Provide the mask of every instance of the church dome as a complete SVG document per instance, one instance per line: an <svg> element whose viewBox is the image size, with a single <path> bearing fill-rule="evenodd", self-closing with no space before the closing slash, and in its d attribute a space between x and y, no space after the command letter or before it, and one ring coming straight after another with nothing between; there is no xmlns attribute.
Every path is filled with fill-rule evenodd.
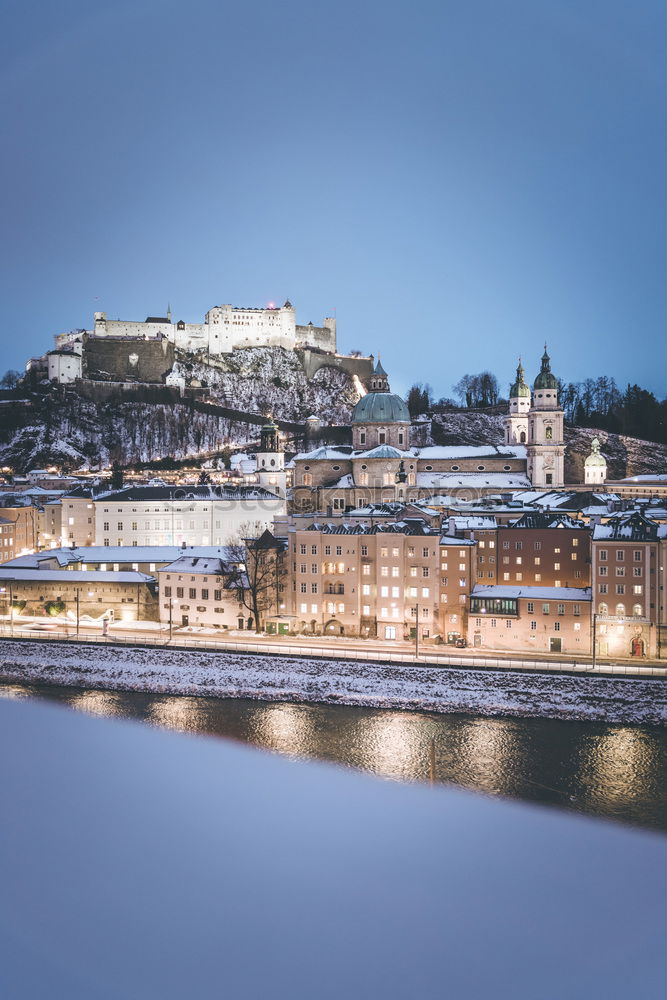
<svg viewBox="0 0 667 1000"><path fill-rule="evenodd" d="M606 467L606 461L604 457L600 452L600 443L597 438L593 438L591 445L592 451L585 460L585 465L587 468L596 467Z"/></svg>
<svg viewBox="0 0 667 1000"><path fill-rule="evenodd" d="M359 400L352 411L352 424L375 423L394 423L399 422L410 423L410 415L407 405L401 397L389 392L370 392Z"/></svg>
<svg viewBox="0 0 667 1000"><path fill-rule="evenodd" d="M550 358L545 344L545 350L542 358L541 369L535 380L534 387L535 390L543 389L558 390L558 381L555 375L551 372L550 363Z"/></svg>
<svg viewBox="0 0 667 1000"><path fill-rule="evenodd" d="M516 379L510 388L510 398L526 397L530 397L530 388L526 383L524 377L524 370L520 361L516 371Z"/></svg>

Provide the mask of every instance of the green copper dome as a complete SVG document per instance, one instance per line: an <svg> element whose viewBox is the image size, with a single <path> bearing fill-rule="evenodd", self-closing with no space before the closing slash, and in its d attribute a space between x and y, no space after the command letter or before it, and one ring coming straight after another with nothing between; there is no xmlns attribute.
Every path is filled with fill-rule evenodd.
<svg viewBox="0 0 667 1000"><path fill-rule="evenodd" d="M555 375L551 372L550 363L550 358L545 344L545 350L542 358L541 369L535 381L534 386L535 390L543 389L558 390L558 381Z"/></svg>
<svg viewBox="0 0 667 1000"><path fill-rule="evenodd" d="M352 424L375 423L390 423L401 422L410 423L410 415L406 403L398 395L388 392L370 392L359 400L352 411Z"/></svg>
<svg viewBox="0 0 667 1000"><path fill-rule="evenodd" d="M524 379L524 370L520 360L516 372L516 379L510 388L510 398L523 397L530 397L530 389Z"/></svg>

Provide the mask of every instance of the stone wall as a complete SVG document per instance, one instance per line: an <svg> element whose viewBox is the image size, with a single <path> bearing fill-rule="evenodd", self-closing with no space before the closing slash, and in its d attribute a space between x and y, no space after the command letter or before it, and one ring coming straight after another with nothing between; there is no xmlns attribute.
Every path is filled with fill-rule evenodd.
<svg viewBox="0 0 667 1000"><path fill-rule="evenodd" d="M83 356L83 370L84 378L106 381L125 381L162 384L174 364L174 344L165 337L147 340L139 338L86 337L84 341Z"/></svg>
<svg viewBox="0 0 667 1000"><path fill-rule="evenodd" d="M342 370L351 375L357 375L363 383L371 375L373 368L373 359L369 357L356 357L326 353L306 348L296 350L301 357L306 377L310 380L321 367L330 367Z"/></svg>

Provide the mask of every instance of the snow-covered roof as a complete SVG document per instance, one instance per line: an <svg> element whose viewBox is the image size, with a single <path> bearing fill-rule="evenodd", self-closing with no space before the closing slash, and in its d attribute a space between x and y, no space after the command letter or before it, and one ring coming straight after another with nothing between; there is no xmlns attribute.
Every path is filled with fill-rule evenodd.
<svg viewBox="0 0 667 1000"><path fill-rule="evenodd" d="M477 489L491 487L495 489L519 489L524 486L529 487L531 482L526 476L520 473L478 472L467 473L463 472L417 472L416 477L417 486L429 488L442 488L446 489L469 488Z"/></svg>
<svg viewBox="0 0 667 1000"><path fill-rule="evenodd" d="M440 539L440 544L444 546L450 546L448 545L457 546L457 545L464 546L473 546L477 544L475 539L463 538L447 534L443 534Z"/></svg>
<svg viewBox="0 0 667 1000"><path fill-rule="evenodd" d="M230 566L229 562L221 558L210 558L186 555L188 556L181 556L171 563L161 568L159 572L170 573L182 573L194 575L206 575L221 576L230 572Z"/></svg>
<svg viewBox="0 0 667 1000"><path fill-rule="evenodd" d="M72 570L53 570L9 568L4 563L0 568L0 584L4 581L25 582L58 582L67 583L71 585L98 582L112 582L130 584L136 584L152 582L154 578L149 575L130 570L126 571Z"/></svg>
<svg viewBox="0 0 667 1000"><path fill-rule="evenodd" d="M591 588L545 587L513 586L475 585L471 593L471 597L488 598L519 598L541 600L559 600L586 601L591 600Z"/></svg>
<svg viewBox="0 0 667 1000"><path fill-rule="evenodd" d="M386 444L382 444L370 450L362 452L355 453L355 458L376 458L380 459L391 458L391 459L400 458L407 453L402 452L396 448Z"/></svg>
<svg viewBox="0 0 667 1000"><path fill-rule="evenodd" d="M228 546L190 546L186 548L174 545L167 546L96 546L73 548L52 549L23 555L3 564L5 567L20 568L35 568L45 561L55 559L63 566L79 563L90 565L100 564L167 563L172 562L181 555L209 558L227 558L229 554Z"/></svg>
<svg viewBox="0 0 667 1000"><path fill-rule="evenodd" d="M495 529L497 526L497 521L494 515L456 515L449 518L450 525L453 524L457 530L486 529Z"/></svg>
<svg viewBox="0 0 667 1000"><path fill-rule="evenodd" d="M316 449L311 452L299 453L295 455L293 461L312 460L342 460L351 458L351 451L345 452L332 447L323 446Z"/></svg>
<svg viewBox="0 0 667 1000"><path fill-rule="evenodd" d="M667 473L662 474L643 474L625 478L617 481L620 484L645 483L652 483L650 482L662 483L667 482Z"/></svg>
<svg viewBox="0 0 667 1000"><path fill-rule="evenodd" d="M415 455L421 459L455 459L468 457L475 458L487 457L492 458L502 457L522 459L526 457L526 448L520 445L506 446L499 446L488 444L486 445L434 446L414 449Z"/></svg>

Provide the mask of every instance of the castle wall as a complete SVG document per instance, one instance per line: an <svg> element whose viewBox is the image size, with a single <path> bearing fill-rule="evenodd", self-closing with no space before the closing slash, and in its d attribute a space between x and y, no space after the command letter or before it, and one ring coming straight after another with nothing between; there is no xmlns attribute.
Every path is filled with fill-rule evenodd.
<svg viewBox="0 0 667 1000"><path fill-rule="evenodd" d="M191 352L204 351L212 355L230 353L236 348L261 347L280 347L292 350L297 346L307 346L332 353L336 352L336 319L326 318L322 327L308 326L297 327L294 307L288 303L279 308L244 308L225 304L213 307L207 312L203 323L172 322L169 316L158 322L146 322L108 319L104 312L95 313L94 335L99 338L159 339L163 335L179 348ZM65 338L71 335L58 335Z"/></svg>
<svg viewBox="0 0 667 1000"><path fill-rule="evenodd" d="M175 350L172 342L165 337L151 340L127 337L86 337L83 355L83 368L84 376L89 379L104 378L153 383L162 383L173 366Z"/></svg>
<svg viewBox="0 0 667 1000"><path fill-rule="evenodd" d="M332 353L336 353L336 320L332 318L327 318L323 327L317 327L310 324L306 326L296 326L295 330L296 338L296 346L301 347L312 347Z"/></svg>

